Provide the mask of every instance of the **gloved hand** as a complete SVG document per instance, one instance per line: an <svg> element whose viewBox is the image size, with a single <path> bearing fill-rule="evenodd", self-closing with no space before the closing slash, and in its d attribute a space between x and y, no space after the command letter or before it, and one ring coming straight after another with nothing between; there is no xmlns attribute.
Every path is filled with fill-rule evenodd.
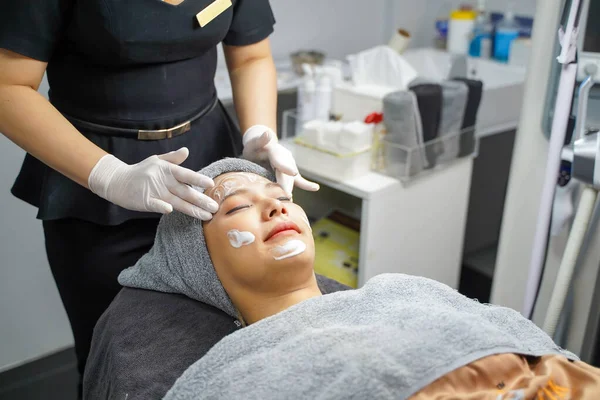
<svg viewBox="0 0 600 400"><path fill-rule="evenodd" d="M151 156L137 164L129 165L111 155L107 155L101 158L93 169L88 179L90 191L115 204L130 210L167 214L175 209L188 215L203 220L210 220L219 207L215 201L189 185L206 189L214 186L213 180L208 177L178 165L188 158L189 152L187 147L165 154Z"/></svg>
<svg viewBox="0 0 600 400"><path fill-rule="evenodd" d="M315 191L319 190L319 185L307 180L300 175L293 156L290 151L278 143L277 135L268 127L261 125L255 125L248 129L243 136L243 157L251 161L259 162L268 161L276 173L277 183L291 196L294 186L309 191Z"/></svg>

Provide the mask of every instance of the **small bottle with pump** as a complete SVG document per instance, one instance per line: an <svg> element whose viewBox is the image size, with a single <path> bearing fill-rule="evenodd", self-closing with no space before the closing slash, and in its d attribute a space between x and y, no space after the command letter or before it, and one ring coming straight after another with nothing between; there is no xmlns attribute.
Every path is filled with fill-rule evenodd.
<svg viewBox="0 0 600 400"><path fill-rule="evenodd" d="M511 3L505 14L504 19L498 24L496 28L494 52L494 58L498 61L507 63L510 57L510 52L513 41L519 37L520 31L520 26L516 19Z"/></svg>
<svg viewBox="0 0 600 400"><path fill-rule="evenodd" d="M493 26L491 22L489 14L485 11L485 0L478 0L477 18L476 19L473 31L473 37L470 45L469 54L472 57L486 59L490 59L492 56L492 38Z"/></svg>

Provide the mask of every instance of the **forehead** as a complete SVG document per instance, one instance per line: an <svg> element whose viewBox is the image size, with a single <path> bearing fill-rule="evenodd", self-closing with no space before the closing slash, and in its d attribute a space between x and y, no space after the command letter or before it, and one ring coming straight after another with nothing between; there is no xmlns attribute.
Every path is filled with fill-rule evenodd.
<svg viewBox="0 0 600 400"><path fill-rule="evenodd" d="M220 186L226 185L228 183L236 183L244 185L253 184L258 184L263 185L271 182L271 181L259 175L253 173L245 172L229 172L219 176L214 179L215 187Z"/></svg>
<svg viewBox="0 0 600 400"><path fill-rule="evenodd" d="M258 190L266 187L267 184L272 183L270 180L256 174L244 172L231 172L219 176L214 179L215 186L206 192L207 195L217 201L223 201L225 198L242 189L247 190Z"/></svg>

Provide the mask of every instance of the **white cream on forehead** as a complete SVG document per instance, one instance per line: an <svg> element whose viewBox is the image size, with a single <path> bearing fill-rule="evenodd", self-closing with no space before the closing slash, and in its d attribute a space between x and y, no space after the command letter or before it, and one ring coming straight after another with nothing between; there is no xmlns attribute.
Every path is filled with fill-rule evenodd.
<svg viewBox="0 0 600 400"><path fill-rule="evenodd" d="M242 188L249 183L252 184L258 182L261 177L257 174L241 172L233 174L222 179L219 183L213 190L213 195L216 200L221 201L226 197L237 190Z"/></svg>
<svg viewBox="0 0 600 400"><path fill-rule="evenodd" d="M300 240L295 239L287 242L283 245L275 247L272 251L273 252L273 256L275 260L281 260L296 256L302 253L306 250L306 244Z"/></svg>
<svg viewBox="0 0 600 400"><path fill-rule="evenodd" d="M255 236L250 232L233 229L228 232L227 235L230 243L235 249L239 248L243 246L252 244L255 240Z"/></svg>

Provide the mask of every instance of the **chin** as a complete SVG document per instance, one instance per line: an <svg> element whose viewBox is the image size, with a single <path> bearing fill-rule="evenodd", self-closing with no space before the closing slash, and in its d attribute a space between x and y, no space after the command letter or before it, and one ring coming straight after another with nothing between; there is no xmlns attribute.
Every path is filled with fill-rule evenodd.
<svg viewBox="0 0 600 400"><path fill-rule="evenodd" d="M284 267L289 268L302 268L313 269L314 263L314 247L307 245L306 249L302 253L292 256L278 260L274 259L271 255L268 264L274 268Z"/></svg>

